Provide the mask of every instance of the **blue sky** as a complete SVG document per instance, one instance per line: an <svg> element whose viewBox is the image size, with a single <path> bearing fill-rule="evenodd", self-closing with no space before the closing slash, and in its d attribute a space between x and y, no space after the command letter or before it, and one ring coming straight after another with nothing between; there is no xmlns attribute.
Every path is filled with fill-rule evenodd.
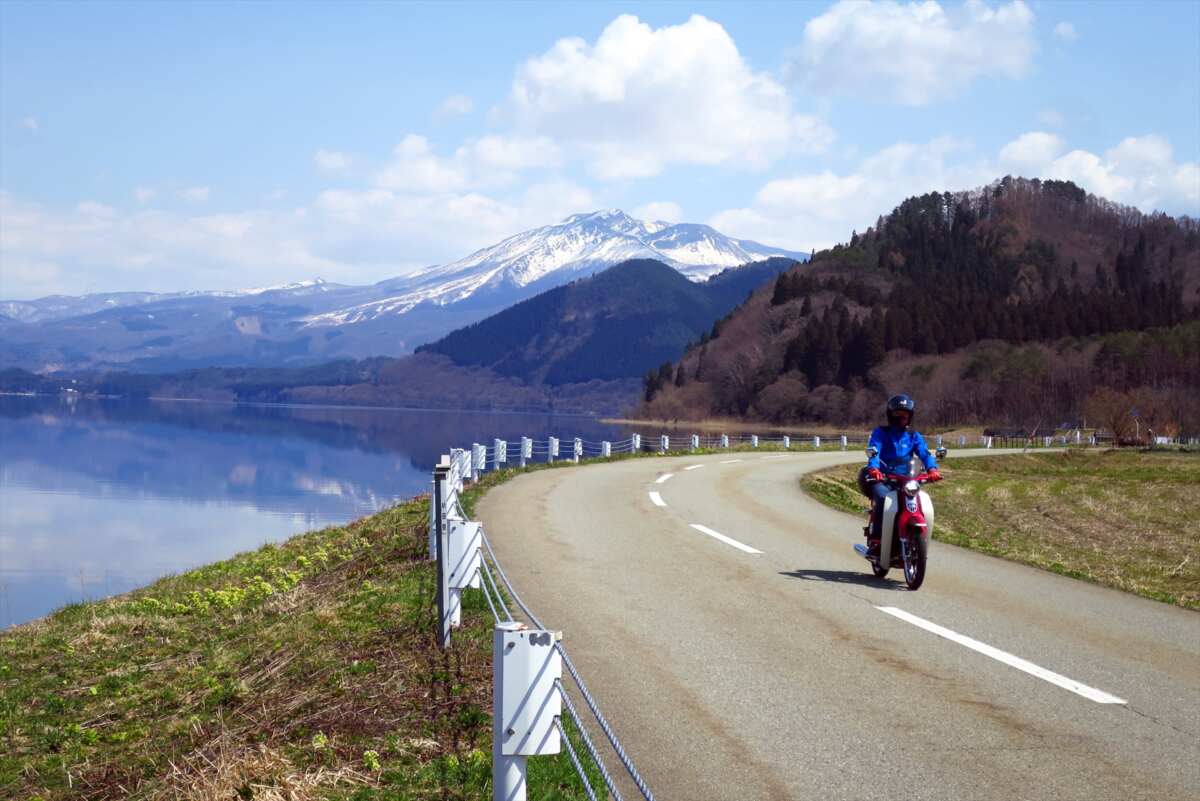
<svg viewBox="0 0 1200 801"><path fill-rule="evenodd" d="M622 4L6 3L0 8L0 298L136 289L235 288L311 278L361 284L456 258L515 232L593 208L618 207L647 216L712 224L726 233L801 250L842 241L914 192L978 187L1006 173L1070 178L1095 193L1142 209L1200 215L1200 3L907 2Z"/></svg>

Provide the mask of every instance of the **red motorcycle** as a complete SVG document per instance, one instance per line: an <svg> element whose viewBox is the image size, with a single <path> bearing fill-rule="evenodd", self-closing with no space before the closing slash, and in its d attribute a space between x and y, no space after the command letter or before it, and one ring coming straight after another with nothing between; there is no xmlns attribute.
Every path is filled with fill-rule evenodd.
<svg viewBox="0 0 1200 801"><path fill-rule="evenodd" d="M855 551L871 563L874 576L884 578L892 567L902 568L908 589L916 591L922 585L926 572L929 544L935 517L933 504L928 494L920 488L930 480L928 472L914 475L885 474L884 479L891 491L883 503L879 554L872 554L862 543L854 545ZM939 448L936 455L940 458L945 457L945 448ZM868 457L873 458L876 454L868 448Z"/></svg>

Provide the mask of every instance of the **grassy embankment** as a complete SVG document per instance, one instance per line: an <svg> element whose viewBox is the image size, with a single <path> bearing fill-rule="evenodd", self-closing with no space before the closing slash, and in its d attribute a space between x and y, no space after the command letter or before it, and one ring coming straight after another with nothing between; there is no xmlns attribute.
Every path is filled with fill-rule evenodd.
<svg viewBox="0 0 1200 801"><path fill-rule="evenodd" d="M490 799L491 692L490 687L491 617L480 592L465 593L463 626L447 653L434 643L436 566L425 560L428 501L421 497L351 524L306 534L173 577L120 597L68 606L43 619L0 634L0 798L50 799ZM584 799L566 756L530 760L531 799ZM490 474L471 491L466 503L511 473Z"/></svg>
<svg viewBox="0 0 1200 801"><path fill-rule="evenodd" d="M942 471L947 481L927 487L937 506L934 539L1189 608L1200 609L1200 540L1196 530L1195 505L1200 493L1200 455L1194 453L1075 450L1059 452L945 460ZM807 475L801 482L806 490L826 504L849 512L864 514L868 504L854 486L858 465L847 465Z"/></svg>

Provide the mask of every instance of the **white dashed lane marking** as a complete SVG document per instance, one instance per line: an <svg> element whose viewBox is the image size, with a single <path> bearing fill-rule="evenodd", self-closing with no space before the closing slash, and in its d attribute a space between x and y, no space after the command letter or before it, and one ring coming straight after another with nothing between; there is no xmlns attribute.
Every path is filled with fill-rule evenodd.
<svg viewBox="0 0 1200 801"><path fill-rule="evenodd" d="M650 491L648 494L651 501L657 506L662 507L666 507L667 505L658 492L654 491Z"/></svg>
<svg viewBox="0 0 1200 801"><path fill-rule="evenodd" d="M655 483L660 484L664 483L668 480L673 477L674 474L670 473L666 473L659 477L658 478Z"/></svg>
<svg viewBox="0 0 1200 801"><path fill-rule="evenodd" d="M700 532L716 539L738 549L751 554L761 554L763 552L720 533L712 529L700 524L690 524L690 527Z"/></svg>
<svg viewBox="0 0 1200 801"><path fill-rule="evenodd" d="M723 464L729 464L738 463L744 461L741 459L732 459L730 460L724 460L720 463Z"/></svg>
<svg viewBox="0 0 1200 801"><path fill-rule="evenodd" d="M1010 666L1101 704L1126 704L1125 700L1056 673L1009 653L938 625L900 609L893 607L875 607L879 610L911 624L997 660Z"/></svg>
<svg viewBox="0 0 1200 801"><path fill-rule="evenodd" d="M685 471L689 471L702 468L705 465L701 464L697 464L695 465L691 465L684 468Z"/></svg>

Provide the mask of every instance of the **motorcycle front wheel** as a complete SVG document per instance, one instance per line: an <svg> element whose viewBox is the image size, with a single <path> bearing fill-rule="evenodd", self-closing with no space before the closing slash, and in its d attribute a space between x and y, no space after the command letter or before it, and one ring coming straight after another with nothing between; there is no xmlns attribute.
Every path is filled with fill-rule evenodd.
<svg viewBox="0 0 1200 801"><path fill-rule="evenodd" d="M914 591L920 588L924 580L926 571L928 545L926 539L920 535L919 531L913 531L909 534L908 543L904 548L904 572L906 584L910 590Z"/></svg>
<svg viewBox="0 0 1200 801"><path fill-rule="evenodd" d="M885 578L889 572L889 568L885 566L881 566L877 564L872 564L872 569L875 577L879 579Z"/></svg>

